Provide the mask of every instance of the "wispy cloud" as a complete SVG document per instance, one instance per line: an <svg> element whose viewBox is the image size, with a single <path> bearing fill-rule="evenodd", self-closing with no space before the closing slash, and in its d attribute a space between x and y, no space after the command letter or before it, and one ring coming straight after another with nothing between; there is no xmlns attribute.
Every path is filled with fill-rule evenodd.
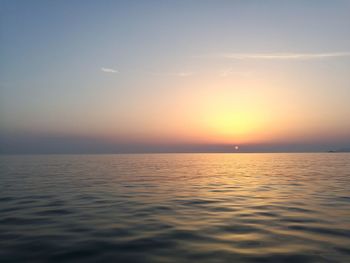
<svg viewBox="0 0 350 263"><path fill-rule="evenodd" d="M189 77L195 74L194 72L190 72L185 71L181 72L173 72L157 73L152 73L152 75L159 75L168 76L183 77Z"/></svg>
<svg viewBox="0 0 350 263"><path fill-rule="evenodd" d="M246 60L250 59L259 60L302 60L321 59L341 57L346 57L350 56L350 52L332 52L328 53L224 53L213 55L206 56L206 57L221 58L227 59Z"/></svg>
<svg viewBox="0 0 350 263"><path fill-rule="evenodd" d="M101 70L102 72L109 73L119 73L119 71L115 69L102 67Z"/></svg>
<svg viewBox="0 0 350 263"><path fill-rule="evenodd" d="M173 75L181 77L188 77L193 75L195 73L191 72L176 72L178 73L174 73Z"/></svg>
<svg viewBox="0 0 350 263"><path fill-rule="evenodd" d="M250 71L239 71L235 70L232 68L229 68L225 69L220 72L220 76L223 77L227 77L231 75L234 75L244 77L248 77L252 75L252 72Z"/></svg>

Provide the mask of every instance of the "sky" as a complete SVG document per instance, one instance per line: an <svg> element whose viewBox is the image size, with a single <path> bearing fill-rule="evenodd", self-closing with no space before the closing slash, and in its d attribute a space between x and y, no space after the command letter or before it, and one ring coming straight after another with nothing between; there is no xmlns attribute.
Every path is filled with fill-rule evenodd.
<svg viewBox="0 0 350 263"><path fill-rule="evenodd" d="M344 0L325 1L321 0L211 1L77 1L34 1L0 0L0 153L98 153L143 152L320 151L350 147L350 1Z"/></svg>

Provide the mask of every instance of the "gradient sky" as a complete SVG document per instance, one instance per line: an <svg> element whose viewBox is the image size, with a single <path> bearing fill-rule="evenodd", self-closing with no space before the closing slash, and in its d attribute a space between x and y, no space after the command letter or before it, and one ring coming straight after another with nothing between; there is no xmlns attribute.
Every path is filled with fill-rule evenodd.
<svg viewBox="0 0 350 263"><path fill-rule="evenodd" d="M155 151L230 151L238 144L241 151L316 151L350 146L350 1L333 0L285 1L113 1L28 1L0 0L0 153L55 152L122 152Z"/></svg>

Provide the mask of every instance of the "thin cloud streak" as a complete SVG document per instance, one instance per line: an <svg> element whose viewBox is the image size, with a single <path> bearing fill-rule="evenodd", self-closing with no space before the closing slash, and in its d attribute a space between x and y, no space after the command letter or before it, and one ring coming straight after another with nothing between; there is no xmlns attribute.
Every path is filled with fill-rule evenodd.
<svg viewBox="0 0 350 263"><path fill-rule="evenodd" d="M107 68L103 67L101 69L102 72L109 73L119 73L119 71L111 68Z"/></svg>
<svg viewBox="0 0 350 263"><path fill-rule="evenodd" d="M184 71L182 72L174 72L158 73L151 73L152 75L161 76L167 76L184 77L189 77L194 75L196 73L192 72L188 72Z"/></svg>
<svg viewBox="0 0 350 263"><path fill-rule="evenodd" d="M174 74L175 76L184 77L188 77L193 75L195 73L191 72L179 72Z"/></svg>
<svg viewBox="0 0 350 263"><path fill-rule="evenodd" d="M301 60L322 59L342 57L348 57L350 56L350 52L332 52L330 53L224 53L211 56L207 57L220 58L228 59L245 60L249 59L260 60Z"/></svg>
<svg viewBox="0 0 350 263"><path fill-rule="evenodd" d="M252 72L250 71L238 71L231 68L230 68L223 70L219 75L222 77L227 77L231 75L234 75L244 77L248 77L252 75Z"/></svg>

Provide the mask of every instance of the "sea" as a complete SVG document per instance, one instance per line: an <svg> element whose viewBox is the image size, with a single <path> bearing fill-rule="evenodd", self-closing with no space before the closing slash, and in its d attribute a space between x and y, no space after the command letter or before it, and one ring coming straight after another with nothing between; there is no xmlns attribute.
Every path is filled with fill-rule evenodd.
<svg viewBox="0 0 350 263"><path fill-rule="evenodd" d="M350 262L350 153L235 153L231 154L131 154L87 155L0 155L0 262L196 262Z"/></svg>

